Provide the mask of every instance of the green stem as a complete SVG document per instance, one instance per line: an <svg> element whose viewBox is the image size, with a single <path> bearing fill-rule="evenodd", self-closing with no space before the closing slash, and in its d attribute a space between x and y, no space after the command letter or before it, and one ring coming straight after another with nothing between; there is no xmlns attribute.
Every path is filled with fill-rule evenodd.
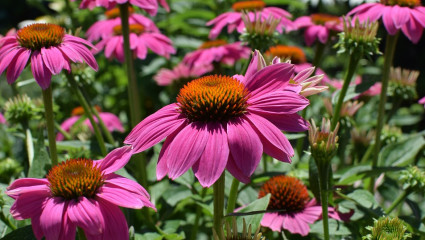
<svg viewBox="0 0 425 240"><path fill-rule="evenodd" d="M70 134L63 129L59 124L55 122L55 126L58 131L62 134L63 134L66 140L70 140L72 138Z"/></svg>
<svg viewBox="0 0 425 240"><path fill-rule="evenodd" d="M98 125L94 119L92 110L89 104L85 98L82 92L74 78L72 74L66 74L68 81L70 84L71 91L75 94L84 110L85 114L88 118L92 126L101 151L102 156L106 156L107 152L104 140L99 128ZM98 120L100 119L99 117Z"/></svg>
<svg viewBox="0 0 425 240"><path fill-rule="evenodd" d="M0 220L7 225L7 226L13 230L16 230L17 228L11 221L11 220L4 215L3 211L4 210L0 208Z"/></svg>
<svg viewBox="0 0 425 240"><path fill-rule="evenodd" d="M321 200L322 210L323 224L324 236L324 240L329 240L329 235L328 204L328 182L329 170L330 166L327 164L321 164L323 165L318 165L319 177L320 190Z"/></svg>
<svg viewBox="0 0 425 240"><path fill-rule="evenodd" d="M194 225L191 231L191 233L190 240L196 240L197 234L199 227L199 222L201 217L202 211L202 207L199 205L197 205L196 210L196 215ZM207 191L207 188L202 188L201 197L202 200L205 196Z"/></svg>
<svg viewBox="0 0 425 240"><path fill-rule="evenodd" d="M382 74L382 84L379 104L377 125L376 128L375 149L372 164L372 168L377 167L379 154L381 147L381 137L382 129L384 124L385 116L385 107L387 99L387 93L389 78L390 70L393 60L398 37L399 33L393 36L394 35L387 34L385 50L385 54L384 63ZM370 192L373 192L373 184L370 184L369 189ZM374 177L371 177L371 182L374 183Z"/></svg>
<svg viewBox="0 0 425 240"><path fill-rule="evenodd" d="M352 78L354 74L358 64L361 58L357 55L355 54L351 54L350 57L347 71L345 75L343 86L340 92L337 104L336 104L333 115L331 125L331 130L334 130L336 126L339 121L340 115L340 113L344 100L346 94Z"/></svg>
<svg viewBox="0 0 425 240"><path fill-rule="evenodd" d="M233 212L235 208L238 194L238 190L240 182L235 178L233 178L231 187L227 204L226 214L228 214L233 213Z"/></svg>
<svg viewBox="0 0 425 240"><path fill-rule="evenodd" d="M213 198L214 214L213 225L216 232L217 233L219 233L221 228L222 228L222 224L224 205L224 196L225 178L225 174L223 171L223 173L219 179L214 183L213 188Z"/></svg>
<svg viewBox="0 0 425 240"><path fill-rule="evenodd" d="M52 85L51 87L51 84L47 89L43 90L42 91L44 104L46 121L48 136L49 147L51 162L52 160L52 166L54 166L58 164L57 150L56 145L55 135L54 128L55 130L53 111Z"/></svg>
<svg viewBox="0 0 425 240"><path fill-rule="evenodd" d="M77 234L78 232L78 239L81 240L87 240L86 236L85 235L84 230L82 228L78 227L77 230L78 228Z"/></svg>
<svg viewBox="0 0 425 240"><path fill-rule="evenodd" d="M25 135L26 137L25 139L27 151L28 158L28 162L30 169L31 167L33 162L34 156L34 149L33 140L30 128L27 126L24 127L25 131Z"/></svg>
<svg viewBox="0 0 425 240"><path fill-rule="evenodd" d="M412 192L411 189L407 188L409 189L407 189L400 195L398 197L390 206L389 208L385 210L385 212L388 216L402 201L404 201L405 198Z"/></svg>
<svg viewBox="0 0 425 240"><path fill-rule="evenodd" d="M99 114L99 113L95 107L92 107L91 109L93 113L96 117L97 118L101 128L106 137L107 141L112 145L115 145L115 142L113 137L111 133L106 126L104 122L101 118Z"/></svg>
<svg viewBox="0 0 425 240"><path fill-rule="evenodd" d="M367 163L366 162L369 158L372 153L374 148L374 144L370 144L365 153L360 161L360 165L361 164Z"/></svg>
<svg viewBox="0 0 425 240"><path fill-rule="evenodd" d="M141 110L139 94L137 83L136 76L132 54L130 47L129 32L130 34L129 27L129 16L128 3L124 4L119 5L121 21L122 28L122 32L124 47L124 51L126 67L128 82L128 91L130 111L131 127L134 127L142 118L141 114Z"/></svg>
<svg viewBox="0 0 425 240"><path fill-rule="evenodd" d="M303 153L304 142L306 138L302 137L298 139L296 145L296 151L298 154L298 158L301 159L302 151ZM301 111L301 116L304 120L306 118L307 112L307 108L306 108Z"/></svg>

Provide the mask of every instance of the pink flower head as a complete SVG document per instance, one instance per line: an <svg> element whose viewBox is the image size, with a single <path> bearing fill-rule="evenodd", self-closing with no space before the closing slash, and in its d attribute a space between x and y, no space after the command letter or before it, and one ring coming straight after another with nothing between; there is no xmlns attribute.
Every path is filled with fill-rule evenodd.
<svg viewBox="0 0 425 240"><path fill-rule="evenodd" d="M298 18L294 21L294 25L299 29L306 28L304 35L305 41L308 46L311 46L317 39L324 45L328 40L330 31L342 32L343 28L342 22L340 17L330 15L326 14L322 14L318 13L319 14L313 14L309 16L303 16Z"/></svg>
<svg viewBox="0 0 425 240"><path fill-rule="evenodd" d="M234 3L232 7L234 12L223 13L207 23L207 27L208 26L214 25L209 35L209 39L215 39L219 35L223 28L227 25L228 33L232 32L236 29L240 33L242 33L245 26L242 17L242 12L248 11L248 16L253 24L258 17L262 21L266 21L270 15L275 19L281 19L276 29L280 33L282 33L284 27L288 31L293 29L293 23L287 18L291 18L291 14L284 10L280 8L274 7L264 7L267 5L261 0L253 0L251 1L241 1Z"/></svg>
<svg viewBox="0 0 425 240"><path fill-rule="evenodd" d="M375 84L371 86L368 90L362 93L361 95L366 96L371 96L369 97L380 95L382 86L382 83L380 82L376 82Z"/></svg>
<svg viewBox="0 0 425 240"><path fill-rule="evenodd" d="M0 124L6 124L7 122L5 118L1 112L0 114Z"/></svg>
<svg viewBox="0 0 425 240"><path fill-rule="evenodd" d="M166 1L167 0L82 0L82 1L79 7L82 8L87 8L92 9L95 7L99 7L101 6L109 9L114 7L117 4L124 4L128 2L132 5L136 6L144 10L152 16L156 15L157 13L158 7L158 3L168 11L170 11L170 9ZM74 1L76 0L71 0Z"/></svg>
<svg viewBox="0 0 425 240"><path fill-rule="evenodd" d="M271 230L280 232L285 229L294 234L299 234L303 236L307 236L311 230L309 225L320 219L322 212L322 207L316 203L315 199L310 200L306 186L301 181L294 177L281 175L273 177L263 184L259 192L259 198L260 198L270 193L271 195L270 201L267 210L271 211L264 214L261 224L262 226L269 227ZM329 207L329 216L334 218L340 220L340 217L333 208Z"/></svg>
<svg viewBox="0 0 425 240"><path fill-rule="evenodd" d="M370 20L371 22L379 20L382 17L383 24L390 35L394 35L401 29L407 38L414 43L417 43L421 37L425 23L425 8L421 6L421 0L381 0L380 3L367 3L359 5L348 13L348 16L352 15L362 21Z"/></svg>
<svg viewBox="0 0 425 240"><path fill-rule="evenodd" d="M420 104L425 104L425 97L421 98L418 102ZM425 105L424 106L425 108Z"/></svg>
<svg viewBox="0 0 425 240"><path fill-rule="evenodd" d="M27 178L15 180L7 189L6 194L16 200L9 211L16 220L31 219L33 231L38 240L44 237L48 240L75 240L76 228L80 226L84 231L87 239L129 239L128 227L124 215L119 207L133 208L138 209L145 207L156 208L149 200L150 196L142 186L136 182L113 173L125 165L131 157L131 148L127 146L114 150L101 160L95 161L84 159L76 159L68 160L53 167L44 179Z"/></svg>
<svg viewBox="0 0 425 240"><path fill-rule="evenodd" d="M170 39L164 35L158 32L156 27L152 21L140 15L133 14L129 25L130 31L130 48L134 56L140 59L145 59L149 49L161 56L168 58L176 52ZM102 50L104 50L105 56L109 58L116 57L120 62L124 62L124 52L122 30L120 19L116 19L117 24L113 26L112 31L108 37L98 33L102 32L102 25L94 25L90 28L92 32L90 36L94 39L99 37L99 36L104 38L96 44L97 50L92 51L96 54ZM99 29L95 29L95 27L99 27Z"/></svg>
<svg viewBox="0 0 425 240"><path fill-rule="evenodd" d="M184 63L180 63L172 69L163 69L159 70L157 74L153 78L157 83L158 85L162 86L166 86L171 84L174 82L187 82L196 78L200 77L206 73L212 71L213 69L212 65L203 65L195 66L191 68Z"/></svg>
<svg viewBox="0 0 425 240"><path fill-rule="evenodd" d="M101 118L108 130L108 131L112 132L116 130L120 132L124 132L124 129L120 120L117 116L111 113L105 112L100 112L100 108L98 109L99 113L99 117ZM75 125L84 114L84 111L82 107L76 107L72 112L72 116L64 121L61 125L61 128L67 132L70 132L72 127L76 126ZM81 123L87 126L93 133L93 127L89 119L87 118ZM55 140L60 141L64 140L64 138L63 134L59 133L58 133ZM94 115L94 119L97 123L99 121L98 120Z"/></svg>
<svg viewBox="0 0 425 240"><path fill-rule="evenodd" d="M248 47L242 46L240 42L231 43L229 44L223 40L214 40L212 41L208 41L202 44L198 49L193 52L189 53L184 57L183 62L184 63L192 67L193 66L197 67L199 66L210 65L214 62L220 62L224 64L232 65L238 60L242 58L248 58L250 53L250 49Z"/></svg>
<svg viewBox="0 0 425 240"><path fill-rule="evenodd" d="M6 36L0 40L0 46L2 46L0 50L0 75L7 69L6 77L9 84L13 83L23 71L29 59L31 59L31 69L36 82L40 85L42 89L47 89L50 85L52 75L57 75L64 69L71 71L71 67L70 62L85 62L95 70L99 69L97 63L87 46L94 47L91 43L81 38L66 34L64 29L58 25L37 23L25 27L19 30L15 36Z"/></svg>
<svg viewBox="0 0 425 240"><path fill-rule="evenodd" d="M13 28L11 29L7 32L5 36L4 36L0 34L0 40L6 36L15 36L16 34L16 30L17 29ZM0 44L0 48L2 46L1 42Z"/></svg>
<svg viewBox="0 0 425 240"><path fill-rule="evenodd" d="M296 113L308 105L309 101L299 94L291 90L286 90L293 72L293 64L279 63L266 67L263 57L256 51L249 65L245 76L237 75L232 77L215 75L203 77L192 81L182 88L177 98L177 102L166 106L145 119L136 126L127 137L124 142L131 145L134 153L139 153L151 147L166 138L161 150L157 167L157 178L161 179L167 174L172 179L176 179L191 168L203 187L209 187L220 177L225 169L242 182L249 182L251 176L260 162L263 152L283 162L291 162L290 158L294 153L292 146L281 130L294 132L305 131L308 127L308 123Z"/></svg>
<svg viewBox="0 0 425 240"><path fill-rule="evenodd" d="M335 89L341 89L343 85L344 80L335 79L329 80L331 79L328 79L325 81L322 82L334 88ZM354 80L354 82L351 82L350 85L353 86L358 85L362 83L362 79L360 75L357 75Z"/></svg>

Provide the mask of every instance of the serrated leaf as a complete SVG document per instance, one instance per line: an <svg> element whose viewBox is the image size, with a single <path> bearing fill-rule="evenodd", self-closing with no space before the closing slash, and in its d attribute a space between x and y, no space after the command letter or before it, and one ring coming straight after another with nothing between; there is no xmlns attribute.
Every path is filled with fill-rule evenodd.
<svg viewBox="0 0 425 240"><path fill-rule="evenodd" d="M362 189L359 189L347 195L349 197L353 200L359 205L369 209L372 208L379 206L374 197L370 192Z"/></svg>
<svg viewBox="0 0 425 240"><path fill-rule="evenodd" d="M44 142L43 132L41 131L40 130L36 145L34 147L34 157L33 162L30 168L29 167L28 177L33 178L42 178L46 175L47 171L46 166L51 165L51 161L48 155Z"/></svg>
<svg viewBox="0 0 425 240"><path fill-rule="evenodd" d="M361 166L357 166L351 167L343 174L341 176L337 185L348 185L353 183L356 181L363 179L365 175L365 171L371 170L371 166L369 165L363 165Z"/></svg>
<svg viewBox="0 0 425 240"><path fill-rule="evenodd" d="M392 143L384 147L381 151L379 157L379 165L384 166L405 166L412 163L412 162L421 149L425 147L425 141L422 135L417 134L400 142Z"/></svg>

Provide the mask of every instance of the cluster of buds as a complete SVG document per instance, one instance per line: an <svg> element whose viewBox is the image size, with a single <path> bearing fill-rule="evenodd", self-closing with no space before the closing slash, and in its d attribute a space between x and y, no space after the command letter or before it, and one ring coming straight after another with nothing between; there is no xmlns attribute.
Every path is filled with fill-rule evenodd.
<svg viewBox="0 0 425 240"><path fill-rule="evenodd" d="M420 72L418 71L403 69L399 67L395 68L392 67L390 70L390 77L389 82L388 95L393 97L396 99L408 100L412 100L417 99L416 84Z"/></svg>
<svg viewBox="0 0 425 240"><path fill-rule="evenodd" d="M365 228L372 232L361 239L365 240L404 240L411 237L411 233L406 233L407 228L404 224L403 221L397 218L393 218L386 216L387 217L382 217L378 219L379 220L374 219L374 226L369 226Z"/></svg>
<svg viewBox="0 0 425 240"><path fill-rule="evenodd" d="M344 28L343 32L339 33L339 41L334 47L339 48L338 53L359 54L357 55L361 57L365 56L368 57L372 56L376 54L382 54L379 50L379 45L380 39L376 37L377 31L379 26L377 21L371 22L368 20L361 23L357 17L354 21L349 17L344 17L343 24Z"/></svg>
<svg viewBox="0 0 425 240"><path fill-rule="evenodd" d="M340 119L341 125L348 127L352 126L351 120L358 110L362 107L364 103L356 100L357 101L348 101L344 102L341 108L340 113ZM324 100L323 98L324 105L329 115L333 115L333 109L331 101L329 99L325 98Z"/></svg>
<svg viewBox="0 0 425 240"><path fill-rule="evenodd" d="M276 45L277 41L277 37L278 33L276 32L276 28L280 21L280 19L277 19L270 15L264 22L259 15L258 17L256 12L254 21L251 20L249 13L245 12L242 15L242 19L246 28L240 37L241 41L245 43L252 49L257 49L264 53L271 46Z"/></svg>
<svg viewBox="0 0 425 240"><path fill-rule="evenodd" d="M226 220L224 226L226 229L226 235L222 227L220 233L217 234L215 230L213 228L213 239L216 240L263 240L265 239L259 231L260 231L260 226L259 226L253 236L251 233L252 231L251 225L249 225L248 230L246 224L245 219L243 219L243 230L241 234L239 234L237 228L236 219L234 216L232 219L232 224L231 224L227 221Z"/></svg>
<svg viewBox="0 0 425 240"><path fill-rule="evenodd" d="M387 145L388 144L397 142L402 136L402 131L399 127L395 126L393 126L385 125L382 130L381 136L381 140L383 143L383 145Z"/></svg>
<svg viewBox="0 0 425 240"><path fill-rule="evenodd" d="M414 166L410 166L405 170L402 171L399 179L403 185L403 189L406 190L410 190L419 192L423 192L423 191L425 187L425 172L421 171L418 167Z"/></svg>
<svg viewBox="0 0 425 240"><path fill-rule="evenodd" d="M338 137L337 135L339 127L339 122L333 131L331 131L331 123L329 119L322 118L322 124L321 129L317 127L314 120L312 118L309 128L308 133L308 137L311 148L311 153L316 162L318 166L323 165L329 164L332 158L336 154L338 147Z"/></svg>
<svg viewBox="0 0 425 240"><path fill-rule="evenodd" d="M36 107L30 98L26 95L19 95L15 97L8 100L5 104L5 117L9 123L16 124L22 124L27 125L29 121L35 117L36 115Z"/></svg>

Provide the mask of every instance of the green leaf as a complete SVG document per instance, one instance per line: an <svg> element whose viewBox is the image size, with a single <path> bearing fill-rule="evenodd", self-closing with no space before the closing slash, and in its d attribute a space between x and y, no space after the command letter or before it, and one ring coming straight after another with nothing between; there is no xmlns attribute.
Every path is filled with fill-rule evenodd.
<svg viewBox="0 0 425 240"><path fill-rule="evenodd" d="M349 86L346 94L344 98L343 102L350 100L358 96L362 93L370 88L374 83L374 82L369 81L365 81L360 84L356 85L353 85ZM332 101L333 104L336 104L339 98L339 97L341 90L339 89L333 94ZM352 84L355 80L355 75L351 81Z"/></svg>
<svg viewBox="0 0 425 240"><path fill-rule="evenodd" d="M362 206L369 209L372 208L379 206L374 197L369 191L361 189L359 189L347 195L350 198L354 201L361 206Z"/></svg>
<svg viewBox="0 0 425 240"><path fill-rule="evenodd" d="M333 219L329 219L329 232L330 232L332 236L338 236L351 235L351 231L341 222L339 222ZM320 235L324 235L323 230L323 221L321 220L316 222L311 226L310 234L311 233L315 233Z"/></svg>
<svg viewBox="0 0 425 240"><path fill-rule="evenodd" d="M238 213L249 213L257 211L264 211L267 209L270 199L271 195L267 194L266 196L253 202L247 206L239 210ZM255 231L260 225L260 223L263 217L264 213L259 213L257 214L253 214L240 217L237 218L237 228L240 230L244 229L243 228L243 218L245 219L247 226L251 225L253 230Z"/></svg>
<svg viewBox="0 0 425 240"><path fill-rule="evenodd" d="M19 228L11 232L1 239L4 240L36 240L36 238L33 233L32 227L33 226L29 225L21 228Z"/></svg>
<svg viewBox="0 0 425 240"><path fill-rule="evenodd" d="M185 187L186 186L173 186L167 191L163 193L163 197L164 199L169 205L174 207L179 201L187 198L191 196L192 194L192 192Z"/></svg>
<svg viewBox="0 0 425 240"><path fill-rule="evenodd" d="M399 142L392 143L384 147L381 151L379 158L379 165L384 166L405 166L412 163L415 157L419 152L425 145L425 141L422 135L418 134Z"/></svg>
<svg viewBox="0 0 425 240"><path fill-rule="evenodd" d="M363 179L366 173L364 172L372 169L370 165L362 165L360 166L356 166L348 168L346 172L343 174L341 176L337 185L348 185L353 183L356 181Z"/></svg>
<svg viewBox="0 0 425 240"><path fill-rule="evenodd" d="M42 178L46 175L48 167L51 165L51 161L48 155L44 142L43 132L39 130L39 134L36 145L35 145L33 162L30 168L29 167L28 177L33 178Z"/></svg>
<svg viewBox="0 0 425 240"><path fill-rule="evenodd" d="M311 191L312 191L314 196L317 200L319 203L321 200L320 195L320 191L319 180L318 182L319 176L317 166L312 156L309 159L309 187Z"/></svg>

